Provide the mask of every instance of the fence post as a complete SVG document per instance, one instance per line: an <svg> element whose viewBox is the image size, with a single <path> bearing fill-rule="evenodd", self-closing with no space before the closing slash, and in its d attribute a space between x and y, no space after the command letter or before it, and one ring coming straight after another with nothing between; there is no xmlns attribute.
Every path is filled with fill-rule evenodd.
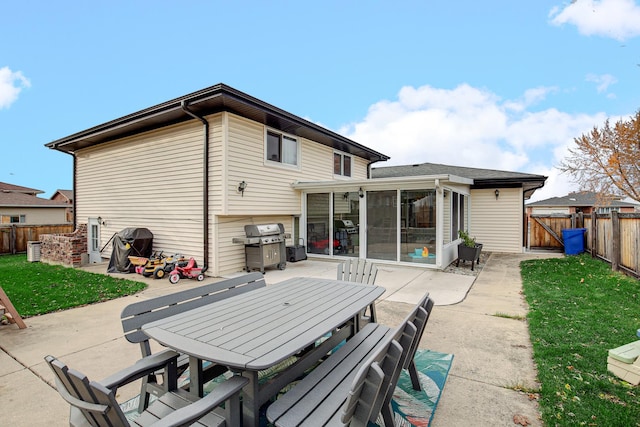
<svg viewBox="0 0 640 427"><path fill-rule="evenodd" d="M592 210L591 215L591 252L592 258L596 258L597 256L597 214L595 210Z"/></svg>
<svg viewBox="0 0 640 427"><path fill-rule="evenodd" d="M16 225L12 224L10 229L9 246L10 253L14 255L17 253L17 234Z"/></svg>
<svg viewBox="0 0 640 427"><path fill-rule="evenodd" d="M612 243L611 266L613 271L619 271L619 264L621 256L620 251L620 225L618 212L613 210L610 212L612 224Z"/></svg>

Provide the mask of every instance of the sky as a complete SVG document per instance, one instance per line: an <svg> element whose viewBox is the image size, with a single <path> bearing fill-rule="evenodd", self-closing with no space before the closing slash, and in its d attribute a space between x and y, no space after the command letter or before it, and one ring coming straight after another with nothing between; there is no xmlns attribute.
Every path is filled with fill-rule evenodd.
<svg viewBox="0 0 640 427"><path fill-rule="evenodd" d="M632 0L438 1L332 1L111 0L107 2L69 1L3 0L0 7L0 181L45 191L42 197L51 197L57 189L73 189L73 157L45 147L49 142L220 82L334 131L392 158L374 167L427 162L546 175L548 183L534 194L532 201L561 196L580 187L557 168L576 138L609 120L628 119L640 109L640 2Z"/></svg>

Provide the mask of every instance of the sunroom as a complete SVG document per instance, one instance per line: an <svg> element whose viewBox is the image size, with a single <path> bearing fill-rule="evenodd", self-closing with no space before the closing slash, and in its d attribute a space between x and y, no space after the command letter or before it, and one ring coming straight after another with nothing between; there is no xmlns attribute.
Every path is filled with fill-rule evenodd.
<svg viewBox="0 0 640 427"><path fill-rule="evenodd" d="M386 178L350 181L312 182L294 182L293 188L302 192L302 213L298 235L305 239L309 257L352 257L365 258L379 263L389 262L443 269L456 259L458 231L468 228L471 213L470 208L469 190L474 180L449 174L445 175L417 176L401 178Z"/></svg>

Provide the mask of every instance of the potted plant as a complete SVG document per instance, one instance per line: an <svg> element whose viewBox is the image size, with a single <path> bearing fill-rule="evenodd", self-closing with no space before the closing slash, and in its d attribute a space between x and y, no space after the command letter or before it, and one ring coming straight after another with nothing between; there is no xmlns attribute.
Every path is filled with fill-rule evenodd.
<svg viewBox="0 0 640 427"><path fill-rule="evenodd" d="M459 230L457 235L463 240L458 246L458 257L457 261L456 266L458 266L460 260L465 261L471 261L472 263L471 269L473 270L474 266L474 262L479 263L480 253L482 249L482 244L476 242L475 236L472 238L467 231Z"/></svg>

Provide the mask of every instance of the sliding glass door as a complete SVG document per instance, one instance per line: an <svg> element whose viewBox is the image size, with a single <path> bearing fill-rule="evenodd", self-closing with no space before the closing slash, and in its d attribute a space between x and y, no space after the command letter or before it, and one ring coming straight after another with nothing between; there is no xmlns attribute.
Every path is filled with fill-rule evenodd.
<svg viewBox="0 0 640 427"><path fill-rule="evenodd" d="M359 234L359 230L360 200L358 192L346 192L342 193L334 193L333 214L333 223L334 227L333 232L334 240L333 251L334 255L354 257L358 257L360 253Z"/></svg>
<svg viewBox="0 0 640 427"><path fill-rule="evenodd" d="M367 191L367 258L396 261L397 260L398 240L397 213L397 191L393 190L385 191Z"/></svg>

